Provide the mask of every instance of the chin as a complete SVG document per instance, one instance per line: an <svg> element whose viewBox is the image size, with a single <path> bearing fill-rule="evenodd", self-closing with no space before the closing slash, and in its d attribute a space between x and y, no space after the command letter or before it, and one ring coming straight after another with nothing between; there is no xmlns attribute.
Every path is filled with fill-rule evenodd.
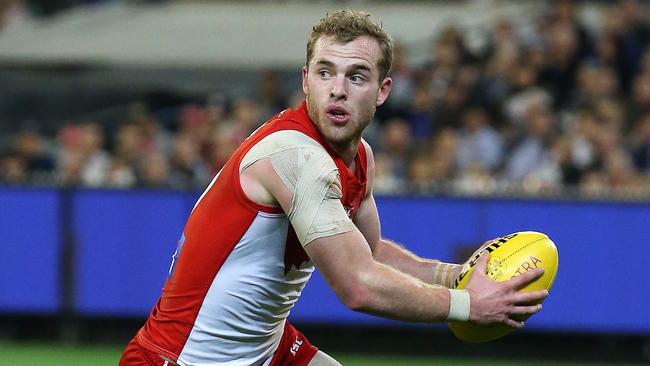
<svg viewBox="0 0 650 366"><path fill-rule="evenodd" d="M355 138L354 134L350 133L346 131L346 132L341 133L333 132L335 133L330 133L325 135L326 139L331 143L338 145L345 145L354 142Z"/></svg>

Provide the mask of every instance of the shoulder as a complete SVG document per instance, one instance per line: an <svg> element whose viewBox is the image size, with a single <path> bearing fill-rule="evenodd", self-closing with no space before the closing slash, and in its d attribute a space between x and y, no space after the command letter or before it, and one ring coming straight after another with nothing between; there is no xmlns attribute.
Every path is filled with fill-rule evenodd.
<svg viewBox="0 0 650 366"><path fill-rule="evenodd" d="M301 131L295 130L281 130L272 133L265 137L256 144L256 146L271 146L279 150L288 149L318 149L323 151L323 153L327 154L324 148L315 140Z"/></svg>
<svg viewBox="0 0 650 366"><path fill-rule="evenodd" d="M271 133L254 144L242 159L239 167L240 179L244 193L253 201L262 205L275 206L279 204L288 214L291 206L292 198L295 192L302 192L315 187L328 186L338 180L338 170L335 163L327 152L319 143L303 133L293 130L282 130Z"/></svg>
<svg viewBox="0 0 650 366"><path fill-rule="evenodd" d="M366 169L367 179L366 196L372 195L373 187L374 186L375 168L374 154L370 145L362 137L361 142L363 145L366 155Z"/></svg>
<svg viewBox="0 0 650 366"><path fill-rule="evenodd" d="M332 169L336 169L335 163L322 145L308 135L296 130L280 130L267 135L253 146L242 160L240 167L240 171L242 171L252 164L262 159L269 158L275 162L284 162L284 164L273 164L289 167L294 170L300 171L307 162Z"/></svg>
<svg viewBox="0 0 650 366"><path fill-rule="evenodd" d="M258 148L266 150L273 155L293 155L300 160L316 160L331 163L332 166L336 166L332 158L322 145L311 137L299 131L293 130L282 130L271 134L257 144Z"/></svg>
<svg viewBox="0 0 650 366"><path fill-rule="evenodd" d="M368 176L374 176L375 163L374 158L374 154L372 148L368 143L369 142L365 141L362 137L361 142L364 148L366 156L366 167L368 174Z"/></svg>
<svg viewBox="0 0 650 366"><path fill-rule="evenodd" d="M368 142L364 139L362 137L361 142L365 150L367 162L367 165L369 166L372 164L374 167L374 154L372 149Z"/></svg>

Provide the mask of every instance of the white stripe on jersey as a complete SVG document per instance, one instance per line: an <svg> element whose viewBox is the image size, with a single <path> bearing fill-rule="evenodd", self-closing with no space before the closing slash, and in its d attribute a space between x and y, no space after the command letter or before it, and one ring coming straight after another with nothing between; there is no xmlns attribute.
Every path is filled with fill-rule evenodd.
<svg viewBox="0 0 650 366"><path fill-rule="evenodd" d="M178 358L178 365L259 365L273 355L281 339L285 321L314 269L311 261L299 269L294 269L285 274L284 256L289 222L284 213L269 213L259 212L242 238L235 247L213 280L200 309L191 332Z"/></svg>

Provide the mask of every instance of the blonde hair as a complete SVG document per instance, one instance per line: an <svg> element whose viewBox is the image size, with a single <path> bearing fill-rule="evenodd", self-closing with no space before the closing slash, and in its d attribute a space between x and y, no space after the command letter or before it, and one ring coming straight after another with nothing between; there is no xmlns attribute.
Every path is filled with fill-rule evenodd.
<svg viewBox="0 0 650 366"><path fill-rule="evenodd" d="M380 74L379 83L388 76L392 65L393 55L393 43L389 35L375 22L370 14L362 11L348 10L341 10L326 16L314 25L311 33L308 39L307 46L306 64L308 68L313 55L315 44L320 37L325 36L333 36L336 42L347 43L352 41L362 36L369 36L378 41L382 55L378 63Z"/></svg>

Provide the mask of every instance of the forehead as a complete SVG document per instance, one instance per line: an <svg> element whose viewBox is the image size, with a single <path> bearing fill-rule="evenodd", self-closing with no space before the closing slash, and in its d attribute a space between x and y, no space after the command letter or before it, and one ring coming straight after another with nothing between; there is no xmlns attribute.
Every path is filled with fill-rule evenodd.
<svg viewBox="0 0 650 366"><path fill-rule="evenodd" d="M347 43L337 42L333 36L322 36L314 43L314 51L311 62L313 63L325 60L338 64L355 63L367 63L370 68L376 69L381 55L381 50L378 42L374 38L367 36L361 36Z"/></svg>

